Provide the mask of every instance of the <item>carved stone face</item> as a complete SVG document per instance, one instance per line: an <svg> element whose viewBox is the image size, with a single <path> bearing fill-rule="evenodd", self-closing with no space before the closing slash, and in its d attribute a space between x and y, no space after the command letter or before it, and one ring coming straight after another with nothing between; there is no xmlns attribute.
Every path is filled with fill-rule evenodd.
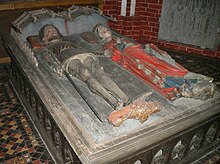
<svg viewBox="0 0 220 164"><path fill-rule="evenodd" d="M42 41L46 43L57 40L60 40L61 39L61 35L56 27L52 25L46 25L44 28L43 32L43 36Z"/></svg>
<svg viewBox="0 0 220 164"><path fill-rule="evenodd" d="M101 26L97 27L97 32L99 36L102 40L109 40L107 39L111 40L112 38L112 34L110 30L108 30L110 29L104 26L100 25Z"/></svg>

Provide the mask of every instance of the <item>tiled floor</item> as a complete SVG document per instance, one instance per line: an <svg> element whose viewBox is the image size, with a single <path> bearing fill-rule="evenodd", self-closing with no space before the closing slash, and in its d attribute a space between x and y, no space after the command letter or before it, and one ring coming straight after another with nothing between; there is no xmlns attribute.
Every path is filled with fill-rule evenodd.
<svg viewBox="0 0 220 164"><path fill-rule="evenodd" d="M0 79L0 163L12 164L29 163L37 164L44 163L55 163L48 151L44 143L38 133L29 116L19 100L8 79L8 76L1 76Z"/></svg>
<svg viewBox="0 0 220 164"><path fill-rule="evenodd" d="M214 150L211 152L207 154L200 159L196 161L193 163L191 164L219 164L220 162L220 148L219 148L215 150Z"/></svg>

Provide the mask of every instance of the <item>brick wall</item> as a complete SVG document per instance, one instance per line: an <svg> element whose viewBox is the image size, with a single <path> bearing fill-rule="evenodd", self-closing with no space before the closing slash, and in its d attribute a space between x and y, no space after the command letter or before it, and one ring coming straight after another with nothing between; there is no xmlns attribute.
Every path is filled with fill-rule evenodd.
<svg viewBox="0 0 220 164"><path fill-rule="evenodd" d="M112 15L117 18L117 22L109 22L110 27L115 30L141 43L148 43L150 42L155 44L162 48L170 49L187 53L191 53L201 55L212 57L220 58L220 48L216 51L206 50L192 46L187 46L187 45L169 42L158 40L159 23L159 19L161 15L162 5L162 0L136 0L135 16L130 16L130 6L131 0L127 0L127 11L126 16L120 16L121 10L121 6L122 0L103 0L103 10L104 14Z"/></svg>

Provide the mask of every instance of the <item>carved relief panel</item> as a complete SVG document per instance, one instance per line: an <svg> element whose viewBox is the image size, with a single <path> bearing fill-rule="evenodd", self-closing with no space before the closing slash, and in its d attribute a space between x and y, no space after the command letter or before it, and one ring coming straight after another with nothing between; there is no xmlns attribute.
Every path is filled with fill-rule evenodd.
<svg viewBox="0 0 220 164"><path fill-rule="evenodd" d="M162 12L160 22L159 34L158 38L164 40L198 46L202 48L216 49L220 42L219 32L220 32L220 0L164 0L163 3Z"/></svg>

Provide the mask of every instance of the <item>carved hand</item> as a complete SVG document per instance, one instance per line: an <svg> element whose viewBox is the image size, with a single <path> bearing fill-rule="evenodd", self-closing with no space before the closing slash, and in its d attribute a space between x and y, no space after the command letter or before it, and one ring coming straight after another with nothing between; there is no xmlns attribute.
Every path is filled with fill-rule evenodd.
<svg viewBox="0 0 220 164"><path fill-rule="evenodd" d="M137 119L142 123L146 121L150 115L161 110L161 107L159 103L155 102L148 102L141 100L139 101L137 101L125 107L120 110L112 112L109 116L108 119L109 123L110 123L117 127L121 125L125 120L130 119Z"/></svg>

